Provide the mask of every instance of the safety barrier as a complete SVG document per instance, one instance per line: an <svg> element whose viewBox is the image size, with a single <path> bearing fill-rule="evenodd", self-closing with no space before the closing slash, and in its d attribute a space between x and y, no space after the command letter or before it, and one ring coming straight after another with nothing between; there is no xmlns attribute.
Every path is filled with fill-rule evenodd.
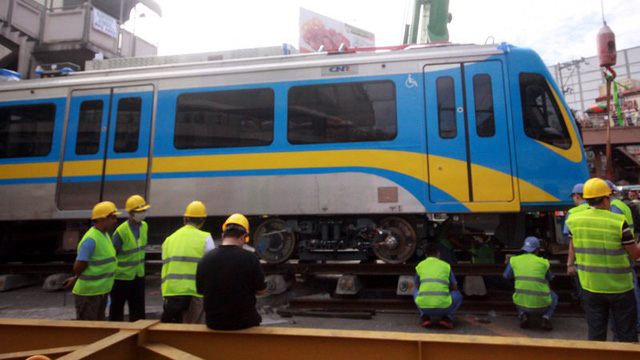
<svg viewBox="0 0 640 360"><path fill-rule="evenodd" d="M634 358L640 354L640 346L636 344L479 336L416 334L388 332L302 329L261 327L238 331L212 331L201 325L162 324L155 320L141 320L135 323L65 321L13 319L0 319L0 360L17 359L22 360L34 355L44 355L54 359L240 359L279 359L365 360L378 359L459 359L492 360L498 359L537 360L573 359L590 360Z"/></svg>

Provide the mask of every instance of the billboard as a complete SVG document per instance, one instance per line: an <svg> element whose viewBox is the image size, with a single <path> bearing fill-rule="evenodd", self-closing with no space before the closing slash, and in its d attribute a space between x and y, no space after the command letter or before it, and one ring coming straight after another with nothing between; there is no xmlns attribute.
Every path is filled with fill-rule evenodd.
<svg viewBox="0 0 640 360"><path fill-rule="evenodd" d="M324 51L338 50L342 43L349 49L375 46L375 35L372 33L316 13L300 7L300 32L299 47L301 52L316 52L322 45Z"/></svg>

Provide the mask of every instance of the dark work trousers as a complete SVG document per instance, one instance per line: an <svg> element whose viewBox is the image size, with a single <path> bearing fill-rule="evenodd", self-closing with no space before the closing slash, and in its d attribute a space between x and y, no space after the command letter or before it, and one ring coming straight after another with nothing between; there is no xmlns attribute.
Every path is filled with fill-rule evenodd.
<svg viewBox="0 0 640 360"><path fill-rule="evenodd" d="M134 322L141 319L145 319L145 277L136 277L132 280L115 280L112 290L110 294L111 298L111 302L109 310L109 321L124 321L124 309L125 303L128 303L129 313L129 321Z"/></svg>
<svg viewBox="0 0 640 360"><path fill-rule="evenodd" d="M94 296L83 296L74 294L76 311L76 316L77 320L101 321L105 320L105 310L107 302L107 294L98 295Z"/></svg>
<svg viewBox="0 0 640 360"><path fill-rule="evenodd" d="M638 342L638 335L636 331L637 316L635 295L633 290L624 293L616 294L595 293L583 289L582 294L588 327L588 340L606 341L607 337L607 327L609 320L609 316L610 310L615 322L615 334L620 342Z"/></svg>

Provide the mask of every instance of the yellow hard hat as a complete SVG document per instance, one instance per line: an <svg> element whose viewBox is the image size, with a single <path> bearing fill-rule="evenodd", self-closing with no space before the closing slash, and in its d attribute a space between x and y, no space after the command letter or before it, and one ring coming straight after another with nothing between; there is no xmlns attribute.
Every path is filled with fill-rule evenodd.
<svg viewBox="0 0 640 360"><path fill-rule="evenodd" d="M139 195L133 195L127 199L125 206L126 211L130 212L133 211L142 211L146 210L151 207L148 205L143 197Z"/></svg>
<svg viewBox="0 0 640 360"><path fill-rule="evenodd" d="M233 224L241 226L246 232L248 235L249 231L249 222L245 216L241 214L237 213L236 214L232 214L225 222L222 227L222 230L225 231L227 226L228 225Z"/></svg>
<svg viewBox="0 0 640 360"><path fill-rule="evenodd" d="M200 218L207 217L205 204L200 201L192 201L187 207L184 215L185 217Z"/></svg>
<svg viewBox="0 0 640 360"><path fill-rule="evenodd" d="M97 204L93 207L91 220L93 220L106 217L112 215L118 215L122 212L118 212L116 207L114 203L109 201L105 201Z"/></svg>
<svg viewBox="0 0 640 360"><path fill-rule="evenodd" d="M611 195L612 191L605 181L599 178L593 178L584 183L584 188L583 199L589 199L598 198Z"/></svg>

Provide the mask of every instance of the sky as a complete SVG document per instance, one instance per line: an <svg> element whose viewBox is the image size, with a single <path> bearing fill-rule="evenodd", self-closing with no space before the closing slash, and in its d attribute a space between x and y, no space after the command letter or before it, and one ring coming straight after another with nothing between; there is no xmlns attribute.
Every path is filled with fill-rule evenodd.
<svg viewBox="0 0 640 360"><path fill-rule="evenodd" d="M136 33L159 46L159 55L170 55L272 46L288 43L298 48L299 7L304 8L374 33L376 37L376 46L398 45L402 43L403 30L407 17L409 0L252 0L232 1L210 0L156 0L163 9L163 16L158 18L140 4L134 11L133 18L125 25L130 29L135 25ZM596 34L602 26L601 0L450 0L449 12L453 15L449 30L450 42L484 44L491 35L497 43L504 41L520 47L532 48L539 53L547 65L596 55ZM616 35L617 48L621 50L640 45L640 5L637 0L603 0L606 21Z"/></svg>

